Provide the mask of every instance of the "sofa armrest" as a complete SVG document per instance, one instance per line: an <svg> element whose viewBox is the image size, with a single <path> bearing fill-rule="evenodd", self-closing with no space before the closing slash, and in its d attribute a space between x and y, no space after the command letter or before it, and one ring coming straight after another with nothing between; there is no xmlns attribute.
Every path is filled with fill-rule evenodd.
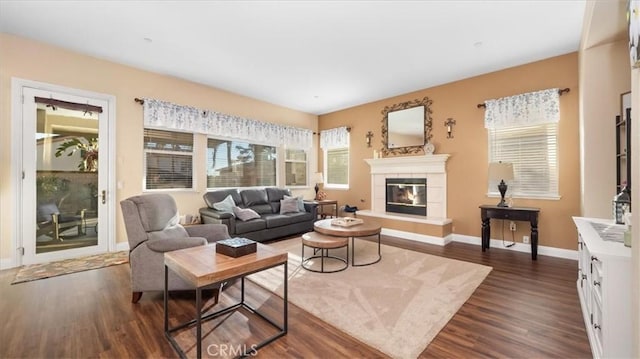
<svg viewBox="0 0 640 359"><path fill-rule="evenodd" d="M234 216L232 213L219 211L208 207L204 207L199 210L199 211L201 215L205 215L212 218L216 219L220 219L220 220L233 218Z"/></svg>
<svg viewBox="0 0 640 359"><path fill-rule="evenodd" d="M199 225L194 225L186 226L185 229L191 237L203 237L210 243L216 242L216 241L230 238L228 231L227 226L223 224L201 224Z"/></svg>
<svg viewBox="0 0 640 359"><path fill-rule="evenodd" d="M315 202L304 202L304 204L305 210L313 215L313 219L317 217L317 210L318 204Z"/></svg>
<svg viewBox="0 0 640 359"><path fill-rule="evenodd" d="M146 241L147 247L153 251L162 253L181 249L194 247L208 244L207 243L207 239L200 237L186 237L184 238L158 239L150 240Z"/></svg>
<svg viewBox="0 0 640 359"><path fill-rule="evenodd" d="M207 224L222 224L228 226L228 235L235 235L235 216L232 214L227 212L223 212L207 207L202 207L199 211L202 223Z"/></svg>

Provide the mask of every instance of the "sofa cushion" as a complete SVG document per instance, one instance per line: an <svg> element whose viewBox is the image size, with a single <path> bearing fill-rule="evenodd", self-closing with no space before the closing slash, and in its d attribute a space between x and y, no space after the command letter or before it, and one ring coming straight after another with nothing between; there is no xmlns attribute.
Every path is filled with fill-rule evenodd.
<svg viewBox="0 0 640 359"><path fill-rule="evenodd" d="M255 205L250 208L252 209L261 215L266 214L270 214L274 213L272 208L270 204L264 204L260 205Z"/></svg>
<svg viewBox="0 0 640 359"><path fill-rule="evenodd" d="M313 215L310 213L305 211L305 212L288 213L284 216L290 217L292 219L292 223L294 223L306 221L311 221L315 219Z"/></svg>
<svg viewBox="0 0 640 359"><path fill-rule="evenodd" d="M284 199L290 199L292 198L297 200L298 207L298 211L300 212L304 212L305 210L305 208L302 196L294 197L286 195L285 194Z"/></svg>
<svg viewBox="0 0 640 359"><path fill-rule="evenodd" d="M268 203L267 195L265 189L245 189L240 192L240 196L245 207L250 207L255 205L266 204Z"/></svg>
<svg viewBox="0 0 640 359"><path fill-rule="evenodd" d="M242 203L241 197L236 189L227 189L225 190L221 190L211 191L204 194L203 197L206 204L209 208L214 208L213 204L224 200L227 196L231 195L236 205L238 205Z"/></svg>
<svg viewBox="0 0 640 359"><path fill-rule="evenodd" d="M266 215L262 218L266 221L266 227L269 228L274 228L288 225L297 222L297 220L292 217L293 216L278 214L272 214L270 215Z"/></svg>
<svg viewBox="0 0 640 359"><path fill-rule="evenodd" d="M260 215L256 212L250 208L247 208L233 207L233 213L234 213L236 217L242 221L247 221L253 219L260 218Z"/></svg>
<svg viewBox="0 0 640 359"><path fill-rule="evenodd" d="M213 203L213 208L219 211L230 213L234 213L233 209L237 206L236 205L231 195L228 195L225 199L219 202Z"/></svg>
<svg viewBox="0 0 640 359"><path fill-rule="evenodd" d="M235 230L236 228L235 234L239 234L261 230L266 229L266 221L262 218L253 219L248 221L235 221Z"/></svg>
<svg viewBox="0 0 640 359"><path fill-rule="evenodd" d="M299 208L298 206L297 199L293 198L288 198L290 199L284 199L280 200L280 214L293 213L299 212Z"/></svg>
<svg viewBox="0 0 640 359"><path fill-rule="evenodd" d="M269 203L270 202L278 202L286 196L291 196L290 190L288 189L269 187L270 188L266 188Z"/></svg>

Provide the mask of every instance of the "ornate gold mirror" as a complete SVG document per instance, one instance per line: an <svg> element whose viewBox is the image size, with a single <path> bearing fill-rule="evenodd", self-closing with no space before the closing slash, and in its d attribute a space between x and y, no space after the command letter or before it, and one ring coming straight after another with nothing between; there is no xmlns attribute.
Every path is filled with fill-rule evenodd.
<svg viewBox="0 0 640 359"><path fill-rule="evenodd" d="M395 154L393 155L417 153L424 151L424 145L432 138L431 131L432 122L431 115L432 112L430 108L432 101L427 96L422 99L418 99L384 107L381 112L383 116L382 123L382 139L383 147L381 150L384 155Z"/></svg>

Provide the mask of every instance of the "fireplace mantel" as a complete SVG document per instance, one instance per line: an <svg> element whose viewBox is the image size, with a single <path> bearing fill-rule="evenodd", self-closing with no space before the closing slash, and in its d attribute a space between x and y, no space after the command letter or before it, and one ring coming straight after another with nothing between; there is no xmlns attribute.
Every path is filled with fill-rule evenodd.
<svg viewBox="0 0 640 359"><path fill-rule="evenodd" d="M426 173L446 173L446 162L450 155L448 154L435 154L431 155L398 157L391 157L372 159L364 159L371 166L371 174L404 173L413 173L417 172Z"/></svg>

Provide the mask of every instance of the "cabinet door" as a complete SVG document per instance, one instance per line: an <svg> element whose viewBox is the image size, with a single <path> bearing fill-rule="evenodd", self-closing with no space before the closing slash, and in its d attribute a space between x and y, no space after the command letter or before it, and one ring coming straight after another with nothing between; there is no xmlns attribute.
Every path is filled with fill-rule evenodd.
<svg viewBox="0 0 640 359"><path fill-rule="evenodd" d="M619 193L625 185L628 185L628 164L630 164L628 157L628 137L629 131L627 122L622 116L616 116L616 193Z"/></svg>
<svg viewBox="0 0 640 359"><path fill-rule="evenodd" d="M603 355L603 344L602 311L602 304L594 293L590 300L591 304L591 329L595 342L592 348L598 353L592 353L594 358L601 358Z"/></svg>
<svg viewBox="0 0 640 359"><path fill-rule="evenodd" d="M591 309L591 272L591 267L592 265L591 260L591 256L589 250L587 246L583 244L581 252L580 260L583 270L581 280L581 288L583 297L589 313Z"/></svg>

